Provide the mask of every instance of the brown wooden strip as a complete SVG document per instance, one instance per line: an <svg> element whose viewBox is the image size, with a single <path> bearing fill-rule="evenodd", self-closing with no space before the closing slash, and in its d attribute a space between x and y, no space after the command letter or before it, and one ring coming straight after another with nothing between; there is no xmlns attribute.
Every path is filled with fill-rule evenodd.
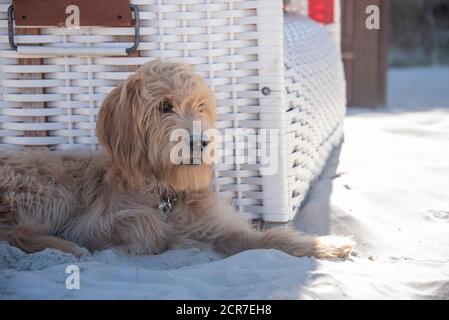
<svg viewBox="0 0 449 320"><path fill-rule="evenodd" d="M358 106L375 107L385 104L386 73L387 67L387 48L388 26L388 0L343 0L342 18L343 24L342 48L345 66L345 72L347 80L348 106ZM379 30L368 30L365 23L367 18L366 9L368 5L378 5L381 11L381 25Z"/></svg>
<svg viewBox="0 0 449 320"><path fill-rule="evenodd" d="M133 25L133 22L129 5L129 0L13 0L16 26L65 26L67 18L71 14L66 12L67 7L73 5L78 6L80 15L80 26L98 26L121 27L128 27Z"/></svg>
<svg viewBox="0 0 449 320"><path fill-rule="evenodd" d="M43 59L41 58L18 58L18 65L43 65ZM15 34L20 35L40 35L40 28L15 28ZM39 73L22 73L18 75L18 79L23 80L39 80L44 78L44 75ZM47 120L45 116L34 116L32 117L24 117L24 123L45 123ZM36 108L38 109L45 108L45 103L41 102L23 102L22 105L23 108ZM28 94L40 94L44 93L44 88L39 87L37 88L24 88L20 89L21 93ZM23 136L30 137L40 137L47 136L47 131L25 131ZM27 146L34 148L47 148L43 147Z"/></svg>

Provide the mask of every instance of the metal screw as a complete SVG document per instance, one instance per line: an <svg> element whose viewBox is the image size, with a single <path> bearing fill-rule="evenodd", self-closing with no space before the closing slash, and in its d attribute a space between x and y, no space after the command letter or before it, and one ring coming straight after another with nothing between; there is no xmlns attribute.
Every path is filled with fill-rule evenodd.
<svg viewBox="0 0 449 320"><path fill-rule="evenodd" d="M263 95L268 96L271 92L270 88L266 87L263 87L261 91Z"/></svg>

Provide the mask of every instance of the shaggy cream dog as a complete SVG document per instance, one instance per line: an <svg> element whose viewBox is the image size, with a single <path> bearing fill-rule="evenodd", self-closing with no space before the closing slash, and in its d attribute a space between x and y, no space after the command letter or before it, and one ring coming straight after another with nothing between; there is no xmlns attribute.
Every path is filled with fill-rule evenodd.
<svg viewBox="0 0 449 320"><path fill-rule="evenodd" d="M79 256L94 250L112 247L131 254L158 254L170 248L192 246L209 247L228 254L256 248L275 248L296 256L312 256L322 258L346 256L351 249L352 242L344 238L301 236L290 230L272 229L261 232L252 229L250 224L233 211L232 207L220 202L210 187L211 169L209 165L173 164L170 160L170 135L173 130L181 128L191 132L193 120L200 121L202 129L214 128L216 110L214 96L201 77L183 64L154 61L142 66L121 85L110 92L102 104L97 121L97 135L105 153L14 152L0 155L0 240L5 240L27 252L35 252L49 247Z"/></svg>

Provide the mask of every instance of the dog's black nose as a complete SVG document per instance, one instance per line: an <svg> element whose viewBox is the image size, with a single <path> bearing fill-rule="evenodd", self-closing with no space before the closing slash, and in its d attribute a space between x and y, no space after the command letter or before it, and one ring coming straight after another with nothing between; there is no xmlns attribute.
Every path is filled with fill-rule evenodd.
<svg viewBox="0 0 449 320"><path fill-rule="evenodd" d="M192 136L190 140L190 149L193 151L202 151L209 145L210 141L203 138L199 137Z"/></svg>
<svg viewBox="0 0 449 320"><path fill-rule="evenodd" d="M197 165L197 164L201 164L201 156L203 148L203 142L201 136L191 136L190 141L190 164Z"/></svg>
<svg viewBox="0 0 449 320"><path fill-rule="evenodd" d="M203 150L209 145L210 141L208 140L202 140L201 143L201 149Z"/></svg>

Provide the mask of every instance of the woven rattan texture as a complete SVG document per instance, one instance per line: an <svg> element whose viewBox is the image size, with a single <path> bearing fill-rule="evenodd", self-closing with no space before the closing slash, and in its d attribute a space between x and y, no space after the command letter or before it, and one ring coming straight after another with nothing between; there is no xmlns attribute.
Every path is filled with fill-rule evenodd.
<svg viewBox="0 0 449 320"><path fill-rule="evenodd" d="M263 0L259 1L235 0L132 0L140 9L141 33L138 52L130 56L20 56L9 48L7 33L7 9L11 0L0 0L0 150L21 149L32 146L46 147L51 150L98 149L95 133L96 114L105 95L122 81L141 64L156 58L185 62L194 65L196 71L204 77L217 96L218 108L218 128L223 131L246 128L279 130L279 162L276 174L262 176L260 164L218 163L215 167L215 187L222 197L231 199L237 210L251 218L262 218L268 221L285 222L292 218L305 195L312 180L320 172L332 146L341 138L341 124L344 111L344 85L339 54L325 30L309 19L287 19L283 25L282 1ZM46 27L34 32L16 32L15 40L18 45L35 45L61 47L130 47L134 28L89 28L71 29ZM267 97L261 93L265 86L272 91Z"/></svg>

